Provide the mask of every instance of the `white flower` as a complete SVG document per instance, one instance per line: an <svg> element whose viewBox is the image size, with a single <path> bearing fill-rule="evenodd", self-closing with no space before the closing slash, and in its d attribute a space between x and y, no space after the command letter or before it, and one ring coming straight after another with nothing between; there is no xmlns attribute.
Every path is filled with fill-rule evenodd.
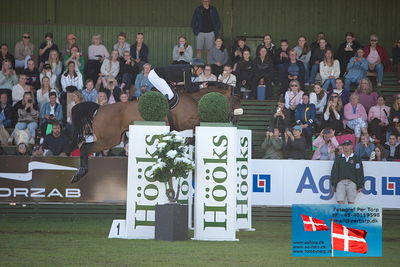
<svg viewBox="0 0 400 267"><path fill-rule="evenodd" d="M173 131L171 131L170 134L173 135L177 135L179 133L175 130Z"/></svg>
<svg viewBox="0 0 400 267"><path fill-rule="evenodd" d="M167 152L166 156L172 159L172 158L176 158L174 157L176 156L178 152L175 150L171 150Z"/></svg>
<svg viewBox="0 0 400 267"><path fill-rule="evenodd" d="M158 143L156 147L160 149L163 149L166 145L167 147L167 143L163 142L159 142L161 143Z"/></svg>
<svg viewBox="0 0 400 267"><path fill-rule="evenodd" d="M180 162L187 163L185 164L191 165L194 163L189 159L185 157L179 157L181 158L176 158L174 161L175 165L176 164Z"/></svg>
<svg viewBox="0 0 400 267"><path fill-rule="evenodd" d="M166 141L170 141L172 138L172 136L165 136L161 138L163 139L161 140Z"/></svg>
<svg viewBox="0 0 400 267"><path fill-rule="evenodd" d="M179 136L175 136L173 140L175 142L180 143L184 142L184 138Z"/></svg>

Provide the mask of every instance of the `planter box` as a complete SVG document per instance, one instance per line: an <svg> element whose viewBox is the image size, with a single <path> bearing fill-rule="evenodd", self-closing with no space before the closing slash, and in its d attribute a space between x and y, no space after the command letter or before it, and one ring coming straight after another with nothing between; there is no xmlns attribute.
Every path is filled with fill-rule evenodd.
<svg viewBox="0 0 400 267"><path fill-rule="evenodd" d="M158 205L158 203L155 207L155 239L158 240L175 241L188 240L188 205L182 205L178 203L167 203L169 204Z"/></svg>

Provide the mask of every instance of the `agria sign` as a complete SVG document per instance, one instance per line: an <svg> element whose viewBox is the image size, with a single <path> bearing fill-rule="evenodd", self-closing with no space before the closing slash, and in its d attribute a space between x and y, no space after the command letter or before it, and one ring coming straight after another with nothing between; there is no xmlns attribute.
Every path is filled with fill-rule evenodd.
<svg viewBox="0 0 400 267"><path fill-rule="evenodd" d="M296 190L296 193L303 193L303 191L311 190L314 193L320 193L320 199L325 200L329 200L333 198L334 193L331 189L330 184L330 175L325 175L317 179L313 175L309 167L306 167L301 177L300 181ZM382 176L378 177L367 175L369 176L365 176L365 183L363 188L362 193L366 195L400 195L400 177L394 177Z"/></svg>
<svg viewBox="0 0 400 267"><path fill-rule="evenodd" d="M0 201L31 201L33 198L36 201L42 199L66 199L71 198L75 199L81 197L81 193L79 188L67 188L64 186L47 186L45 182L37 181L44 177L35 177L34 171L41 171L45 170L58 171L76 171L76 168L67 166L37 161L28 162L28 172L0 172ZM42 175L46 177L46 174Z"/></svg>

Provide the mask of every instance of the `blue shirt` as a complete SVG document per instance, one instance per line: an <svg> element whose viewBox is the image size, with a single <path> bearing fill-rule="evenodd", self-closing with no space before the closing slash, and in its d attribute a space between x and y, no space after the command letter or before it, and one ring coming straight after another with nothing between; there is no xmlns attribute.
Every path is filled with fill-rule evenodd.
<svg viewBox="0 0 400 267"><path fill-rule="evenodd" d="M97 100L97 96L98 94L96 89L92 89L92 91L90 92L86 89L82 91L82 93L84 97L85 102L95 102L96 104Z"/></svg>

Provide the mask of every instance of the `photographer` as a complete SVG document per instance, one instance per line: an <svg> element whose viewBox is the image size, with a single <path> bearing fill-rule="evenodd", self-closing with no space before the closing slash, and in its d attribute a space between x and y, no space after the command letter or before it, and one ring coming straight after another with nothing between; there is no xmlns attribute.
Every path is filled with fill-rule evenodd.
<svg viewBox="0 0 400 267"><path fill-rule="evenodd" d="M123 53L123 57L119 59L120 68L119 75L118 73L119 79L117 80L121 81L121 90L126 91L124 92L129 92L133 83L135 80L139 72L139 68L138 66L131 56L130 52L128 51L124 51Z"/></svg>
<svg viewBox="0 0 400 267"><path fill-rule="evenodd" d="M22 101L16 104L15 107L20 107L17 109L18 115L18 121L15 127L15 129L19 130L23 130L28 129L30 133L30 138L28 143L33 144L35 139L36 134L36 130L38 126L38 112L35 107L32 94L31 92L25 92Z"/></svg>
<svg viewBox="0 0 400 267"><path fill-rule="evenodd" d="M178 38L178 44L174 46L173 51L173 63L171 64L188 64L192 61L193 55L193 50L191 46L187 44L187 38L183 35Z"/></svg>
<svg viewBox="0 0 400 267"><path fill-rule="evenodd" d="M84 73L84 58L77 45L72 45L69 51L71 51L69 53L64 56L63 60L64 64L64 68L67 68L70 61L75 63L76 70L80 72L80 73Z"/></svg>
<svg viewBox="0 0 400 267"><path fill-rule="evenodd" d="M285 99L281 96L278 101L276 111L273 116L272 123L273 128L278 128L280 132L284 132L287 127L288 129L291 118L291 114L290 110L285 107Z"/></svg>
<svg viewBox="0 0 400 267"><path fill-rule="evenodd" d="M63 113L62 106L56 102L57 98L57 96L56 92L51 91L50 93L49 91L49 102L45 103L40 110L39 118L40 120L40 127L42 136L45 136L47 132L48 133L50 132L50 128L49 125L56 121L60 123L62 122L63 118Z"/></svg>
<svg viewBox="0 0 400 267"><path fill-rule="evenodd" d="M39 69L41 69L45 61L46 62L48 60L50 51L52 50L56 50L59 54L59 50L58 47L53 41L53 34L51 33L46 33L45 37L45 41L42 43L41 44L39 48L39 57L40 65Z"/></svg>
<svg viewBox="0 0 400 267"><path fill-rule="evenodd" d="M292 128L292 132L288 129L286 129L285 134L285 144L286 142L285 148L287 152L287 158L290 159L304 159L306 158L305 151L306 147L306 143L305 138L301 136L302 132L303 129L298 125L297 125Z"/></svg>
<svg viewBox="0 0 400 267"><path fill-rule="evenodd" d="M236 77L233 73L232 75L232 66L230 65L225 65L223 69L223 73L218 76L218 82L224 83L230 86L235 87L236 87Z"/></svg>
<svg viewBox="0 0 400 267"><path fill-rule="evenodd" d="M261 148L266 151L265 152L264 159L282 159L283 157L283 150L285 143L286 142L282 139L280 130L278 128L274 128L270 127L266 132L266 136L263 143L262 142Z"/></svg>
<svg viewBox="0 0 400 267"><path fill-rule="evenodd" d="M314 140L312 144L317 148L313 155L312 159L315 160L334 160L335 158L335 151L338 146L339 146L338 142L335 137L335 131L330 129L323 129L320 133L318 137Z"/></svg>

